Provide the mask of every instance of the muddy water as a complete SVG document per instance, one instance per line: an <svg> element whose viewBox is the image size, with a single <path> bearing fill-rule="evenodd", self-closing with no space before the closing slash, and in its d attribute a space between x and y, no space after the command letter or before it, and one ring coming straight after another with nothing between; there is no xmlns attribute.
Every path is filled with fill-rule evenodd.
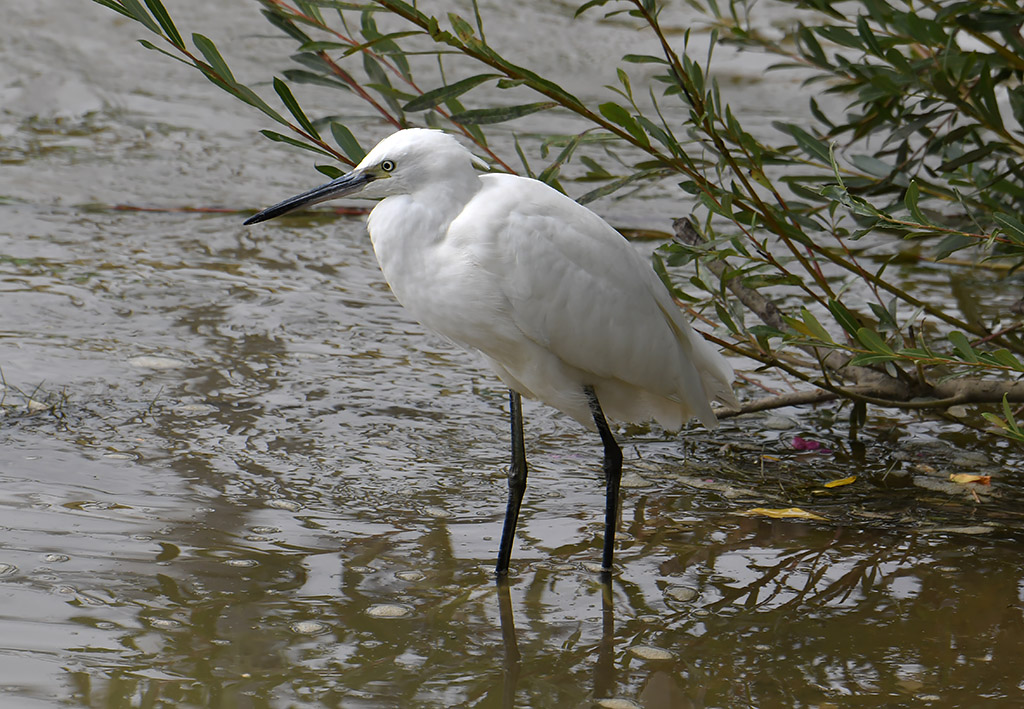
<svg viewBox="0 0 1024 709"><path fill-rule="evenodd" d="M714 436L696 428L674 437L644 426L621 431L627 458L618 574L607 592L587 567L599 557L602 501L598 445L572 422L543 407L527 404L531 480L508 589L497 588L489 575L504 507L505 391L474 359L412 323L387 292L359 219L294 218L259 229L242 228L237 215L123 211L112 206L243 208L266 204L317 181L307 158L253 137L260 120L190 72L137 47L140 30L101 8L47 1L0 10L0 298L0 364L4 377L0 445L0 707L813 706L1020 706L1024 692L1019 453L970 433L951 433L924 420L873 415L868 428L851 443L843 410L787 411L727 422ZM263 22L248 2L167 2L182 27L215 36L242 77L269 72ZM541 42L533 65L557 67L581 86L598 86L615 26L593 20L578 24L570 42ZM765 122L795 109L799 86L738 81L737 112ZM618 225L665 227L653 214L677 208L669 192L596 205ZM566 6L524 2L497 42L566 26ZM824 522L769 521L736 514L755 506L812 508ZM995 482L976 499L942 482L949 472L989 472ZM938 269L906 273L926 290L954 277ZM986 288L985 274L958 274L965 300ZM386 130L355 106L355 123L375 135ZM823 442L828 451L794 451L796 437ZM827 492L822 483L851 475L859 482Z"/></svg>

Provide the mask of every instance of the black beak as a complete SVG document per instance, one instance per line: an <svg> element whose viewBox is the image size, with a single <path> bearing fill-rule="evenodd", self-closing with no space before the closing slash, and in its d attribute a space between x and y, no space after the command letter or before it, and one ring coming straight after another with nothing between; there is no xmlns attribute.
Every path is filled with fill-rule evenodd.
<svg viewBox="0 0 1024 709"><path fill-rule="evenodd" d="M298 195L292 197L265 209L246 220L244 224L249 225L269 220L296 210L304 206L308 206L357 192L376 178L366 172L357 170L337 178L330 182Z"/></svg>

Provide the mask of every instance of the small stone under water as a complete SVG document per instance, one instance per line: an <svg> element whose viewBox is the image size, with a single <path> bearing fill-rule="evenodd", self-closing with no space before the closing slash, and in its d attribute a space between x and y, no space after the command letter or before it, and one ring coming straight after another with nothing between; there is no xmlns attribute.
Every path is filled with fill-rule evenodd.
<svg viewBox="0 0 1024 709"><path fill-rule="evenodd" d="M329 625L319 621L306 620L304 621L298 621L291 623L289 627L294 633L302 635L314 635L323 633L329 631Z"/></svg>
<svg viewBox="0 0 1024 709"><path fill-rule="evenodd" d="M148 369L163 370L179 368L186 366L184 361L169 357L144 355L131 358L128 360L129 364L135 367Z"/></svg>
<svg viewBox="0 0 1024 709"><path fill-rule="evenodd" d="M656 661L672 660L675 656L670 651L652 646L642 645L637 645L629 648L630 653L642 659Z"/></svg>
<svg viewBox="0 0 1024 709"><path fill-rule="evenodd" d="M665 595L674 600L682 602L689 602L694 600L699 596L699 592L694 588L686 586L672 586L665 590Z"/></svg>
<svg viewBox="0 0 1024 709"><path fill-rule="evenodd" d="M6 563L0 563L0 577L5 576L11 575L17 572L18 569L15 565Z"/></svg>
<svg viewBox="0 0 1024 709"><path fill-rule="evenodd" d="M407 571L401 571L396 573L395 575L398 579L411 582L420 581L426 578L425 574L419 571L411 570Z"/></svg>
<svg viewBox="0 0 1024 709"><path fill-rule="evenodd" d="M207 404L193 403L175 405L173 412L180 415L201 414L209 413L216 410L213 406Z"/></svg>
<svg viewBox="0 0 1024 709"><path fill-rule="evenodd" d="M68 555L56 553L49 553L44 556L44 561L48 563L62 563L70 560L70 557Z"/></svg>
<svg viewBox="0 0 1024 709"><path fill-rule="evenodd" d="M366 614L373 617L384 618L397 618L406 616L412 613L413 609L407 606L396 604L377 604L367 609Z"/></svg>
<svg viewBox="0 0 1024 709"><path fill-rule="evenodd" d="M620 483L621 487L627 489L648 487L653 485L653 482L635 473L630 472L623 475Z"/></svg>
<svg viewBox="0 0 1024 709"><path fill-rule="evenodd" d="M641 709L639 705L631 700L619 698L598 699L595 704L603 709Z"/></svg>
<svg viewBox="0 0 1024 709"><path fill-rule="evenodd" d="M258 561L251 559L230 559L225 562L228 566L241 567L254 567L259 565Z"/></svg>
<svg viewBox="0 0 1024 709"><path fill-rule="evenodd" d="M268 507L294 512L301 509L301 505L298 503L290 500L280 499L273 499L266 503Z"/></svg>

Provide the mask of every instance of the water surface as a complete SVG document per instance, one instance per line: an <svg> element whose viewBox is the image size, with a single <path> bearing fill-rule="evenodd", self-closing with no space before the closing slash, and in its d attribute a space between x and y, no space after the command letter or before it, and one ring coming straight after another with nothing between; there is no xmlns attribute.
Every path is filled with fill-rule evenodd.
<svg viewBox="0 0 1024 709"><path fill-rule="evenodd" d="M307 157L260 139L261 120L195 75L134 45L141 30L102 8L45 1L5 9L0 50L7 71L0 82L0 362L5 382L0 420L0 685L6 707L369 707L502 706L545 707L1019 706L1021 699L1022 609L1019 452L974 433L875 411L858 439L851 442L844 409L790 410L726 421L714 435L694 426L677 436L644 425L621 429L627 471L615 579L605 588L591 570L600 553L603 499L598 441L562 415L529 402L526 409L531 476L508 588L496 586L490 575L503 513L507 394L477 360L414 324L389 295L359 218L297 217L256 229L241 227L239 215L173 210L260 207L319 181ZM569 5L530 1L493 30L492 41L511 47L526 33L551 32L564 40L531 43L530 64L572 78L574 90L595 91L623 40L617 24L586 18L567 35ZM240 76L266 76L285 67L260 36L268 32L251 2L167 2L183 29L213 35ZM736 112L763 126L801 109L797 81L760 79L758 59L732 57L722 72L735 72ZM669 190L594 205L619 227L663 228L687 207ZM955 277L966 309L990 281L984 273L908 268L900 275L938 293ZM740 514L754 506L813 509L825 521L775 521ZM973 495L942 482L951 471L991 473L994 484ZM353 124L376 136L386 130L355 105ZM822 441L827 451L795 451L795 437ZM851 475L858 483L826 491L823 483ZM121 211L116 205L163 208L157 212Z"/></svg>

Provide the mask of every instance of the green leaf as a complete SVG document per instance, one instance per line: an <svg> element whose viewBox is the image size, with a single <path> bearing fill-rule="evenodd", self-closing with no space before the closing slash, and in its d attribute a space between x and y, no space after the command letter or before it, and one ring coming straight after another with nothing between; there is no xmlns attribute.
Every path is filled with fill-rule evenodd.
<svg viewBox="0 0 1024 709"><path fill-rule="evenodd" d="M991 353L992 357L1000 364L1004 366L1009 367L1018 371L1024 371L1024 364L1018 359L1007 349L999 349Z"/></svg>
<svg viewBox="0 0 1024 709"><path fill-rule="evenodd" d="M856 337L860 343L873 352L886 355L895 356L893 349L874 331L867 328L862 327L857 330Z"/></svg>
<svg viewBox="0 0 1024 709"><path fill-rule="evenodd" d="M622 57L623 61L631 63L651 63L668 64L667 60L661 57L649 55L627 54Z"/></svg>
<svg viewBox="0 0 1024 709"><path fill-rule="evenodd" d="M389 79L387 74L377 61L368 53L363 53L363 60L364 70L371 81L373 87L383 98L393 113L400 117L402 113L401 105L397 101Z"/></svg>
<svg viewBox="0 0 1024 709"><path fill-rule="evenodd" d="M554 161L541 171L537 178L538 180L547 184L551 184L556 180L562 165L569 160L581 141L583 134L579 134L572 137L561 151Z"/></svg>
<svg viewBox="0 0 1024 709"><path fill-rule="evenodd" d="M333 180L343 175L345 173L338 168L332 165L316 164L315 169Z"/></svg>
<svg viewBox="0 0 1024 709"><path fill-rule="evenodd" d="M861 327L856 318L843 304L835 300L829 300L827 306L842 328L849 334L856 336Z"/></svg>
<svg viewBox="0 0 1024 709"><path fill-rule="evenodd" d="M273 83L275 90L289 111L307 133L318 140L320 139L319 133L305 114L293 95L286 83L275 76Z"/></svg>
<svg viewBox="0 0 1024 709"><path fill-rule="evenodd" d="M869 302L868 304L873 312L879 320L880 329L896 330L898 326L889 310L877 303Z"/></svg>
<svg viewBox="0 0 1024 709"><path fill-rule="evenodd" d="M1008 428L1018 435L1022 433L1020 428L1016 423L1008 399L1008 395L1004 393L1002 400L1002 408Z"/></svg>
<svg viewBox="0 0 1024 709"><path fill-rule="evenodd" d="M309 84L325 86L336 89L351 91L351 87L334 77L316 73L300 69L290 69L283 72L284 77L290 82L294 84Z"/></svg>
<svg viewBox="0 0 1024 709"><path fill-rule="evenodd" d="M801 307L801 317L808 330L812 332L816 338L824 342L833 343L833 339L817 319L806 307Z"/></svg>
<svg viewBox="0 0 1024 709"><path fill-rule="evenodd" d="M931 223L925 216L918 206L919 190L916 180L911 180L908 186L904 201L904 203L908 211L917 223L925 225L931 225Z"/></svg>
<svg viewBox="0 0 1024 709"><path fill-rule="evenodd" d="M850 360L849 364L853 366L867 366L880 363L893 361L899 358L894 354L877 353L873 352L859 354L855 356Z"/></svg>
<svg viewBox="0 0 1024 709"><path fill-rule="evenodd" d="M799 127L793 124L778 124L777 122L776 127L780 128L789 133L794 139L801 150L811 157L827 164L831 162L830 150L827 144L811 135L811 134Z"/></svg>
<svg viewBox="0 0 1024 709"><path fill-rule="evenodd" d="M957 353L964 360L970 362L979 362L977 354L972 347L967 337L961 331L953 331L948 333L947 337L952 344Z"/></svg>
<svg viewBox="0 0 1024 709"><path fill-rule="evenodd" d="M113 0L93 0L93 1L118 13L130 19L135 19L132 14L119 4Z"/></svg>
<svg viewBox="0 0 1024 709"><path fill-rule="evenodd" d="M156 34L162 34L160 25L153 19L138 0L121 0L121 4L127 11L131 17L145 26L151 31Z"/></svg>
<svg viewBox="0 0 1024 709"><path fill-rule="evenodd" d="M173 22L160 0L145 0L146 4L170 41L176 46L183 49L185 45Z"/></svg>
<svg viewBox="0 0 1024 709"><path fill-rule="evenodd" d="M359 164L365 156L365 152L362 148L357 140L348 128L337 122L331 122L330 129L335 141L346 155L352 160L353 164Z"/></svg>
<svg viewBox="0 0 1024 709"><path fill-rule="evenodd" d="M858 168L869 175L879 178L885 178L894 172L895 168L891 165L870 155L857 154L850 157L850 162Z"/></svg>
<svg viewBox="0 0 1024 709"><path fill-rule="evenodd" d="M1008 214L1002 213L995 213L992 218L1000 225L1005 236L1016 243L1024 244L1024 224L1018 219Z"/></svg>
<svg viewBox="0 0 1024 709"><path fill-rule="evenodd" d="M482 83L500 76L496 74L479 74L427 92L411 100L402 107L405 112L414 112L429 109L467 92Z"/></svg>
<svg viewBox="0 0 1024 709"><path fill-rule="evenodd" d="M303 52L313 52L339 50L346 50L351 49L351 45L337 42L325 41L311 41L302 43L297 50Z"/></svg>
<svg viewBox="0 0 1024 709"><path fill-rule="evenodd" d="M954 159L948 161L942 164L937 168L939 172L949 172L969 163L974 163L986 157L995 150L1000 147L1000 143L990 143L982 147L968 152Z"/></svg>
<svg viewBox="0 0 1024 709"><path fill-rule="evenodd" d="M580 204L584 205L595 200L611 194L632 183L666 175L664 169L651 169L634 173L618 179L584 194L575 200Z"/></svg>
<svg viewBox="0 0 1024 709"><path fill-rule="evenodd" d="M155 45L151 42L147 40L140 39L139 42L143 47L160 53L189 67L194 68L194 66L191 62L187 61L176 55L162 48Z"/></svg>
<svg viewBox="0 0 1024 709"><path fill-rule="evenodd" d="M282 134L269 130L264 129L260 131L265 137L275 142L279 142L333 158L335 156L319 147L308 143L303 142Z"/></svg>
<svg viewBox="0 0 1024 709"><path fill-rule="evenodd" d="M281 10L272 11L266 9L261 12L267 20L274 26L301 44L308 43L312 41L310 37L297 27L294 22L284 16Z"/></svg>
<svg viewBox="0 0 1024 709"><path fill-rule="evenodd" d="M266 103L254 92L246 86L239 84L235 84L231 89L239 99L252 106L258 109L277 122L283 125L288 125L288 121Z"/></svg>
<svg viewBox="0 0 1024 709"><path fill-rule="evenodd" d="M457 123L467 125L474 125L500 123L522 117L533 113L550 109L557 106L557 102L548 101L528 104L487 109L470 110L451 116L451 120Z"/></svg>
<svg viewBox="0 0 1024 709"><path fill-rule="evenodd" d="M599 110L602 115L610 121L622 127L639 143L645 147L651 144L646 134L630 113L623 107L612 102L607 102L599 105Z"/></svg>
<svg viewBox="0 0 1024 709"><path fill-rule="evenodd" d="M465 20L459 16L453 13L449 13L448 17L453 29L458 37L464 42L470 43L476 41L475 33L471 25Z"/></svg>
<svg viewBox="0 0 1024 709"><path fill-rule="evenodd" d="M228 66L211 40L201 34L195 33L192 36L193 42L203 55L207 62L222 79L230 83L235 83L234 78Z"/></svg>
<svg viewBox="0 0 1024 709"><path fill-rule="evenodd" d="M733 333L739 333L740 331L732 315L720 302L715 300L714 305L718 319Z"/></svg>
<svg viewBox="0 0 1024 709"><path fill-rule="evenodd" d="M574 16L575 19L592 8L602 6L608 3L611 0L588 0L576 9Z"/></svg>
<svg viewBox="0 0 1024 709"><path fill-rule="evenodd" d="M953 233L946 236L934 247L934 257L938 262L946 258L956 251L975 244L977 240L962 234Z"/></svg>
<svg viewBox="0 0 1024 709"><path fill-rule="evenodd" d="M861 38L868 47L871 53L879 57L883 55L883 50L877 38L871 29L865 17L861 14L857 19L857 30Z"/></svg>

